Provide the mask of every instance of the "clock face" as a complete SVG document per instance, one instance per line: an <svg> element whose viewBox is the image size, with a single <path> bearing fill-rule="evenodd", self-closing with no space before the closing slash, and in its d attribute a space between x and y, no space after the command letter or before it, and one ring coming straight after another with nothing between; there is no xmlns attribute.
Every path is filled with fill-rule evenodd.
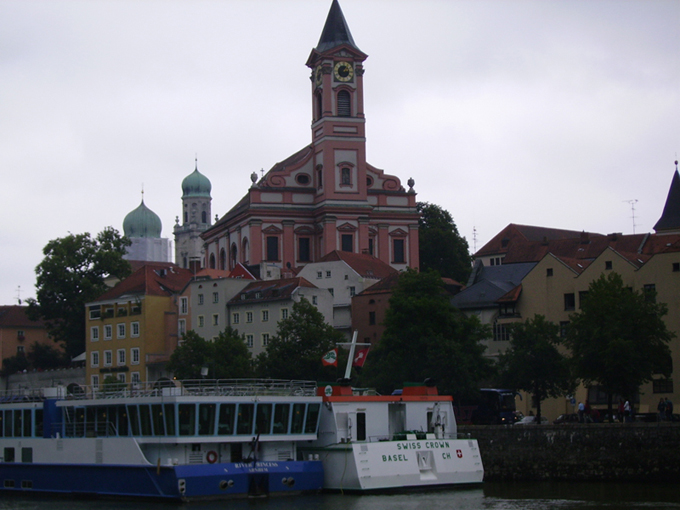
<svg viewBox="0 0 680 510"><path fill-rule="evenodd" d="M322 85L323 77L322 65L321 67L320 65L316 67L314 75L315 79L315 83L318 87Z"/></svg>
<svg viewBox="0 0 680 510"><path fill-rule="evenodd" d="M351 64L347 62L338 62L334 68L334 73L335 77L338 81L345 82L352 80L353 76L353 68Z"/></svg>

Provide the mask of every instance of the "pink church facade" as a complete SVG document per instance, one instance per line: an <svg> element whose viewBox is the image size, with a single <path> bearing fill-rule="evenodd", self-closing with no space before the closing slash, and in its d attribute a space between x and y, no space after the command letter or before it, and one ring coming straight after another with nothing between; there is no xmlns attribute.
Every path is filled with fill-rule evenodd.
<svg viewBox="0 0 680 510"><path fill-rule="evenodd" d="M252 185L242 200L202 235L206 250L206 267L232 270L238 263L253 265L264 262L280 267L282 272L317 261L333 250L370 254L399 270L419 267L418 215L413 180L409 179L409 189L405 190L399 178L370 165L366 160L365 118L363 95L364 61L367 57L355 44L338 3L334 0L318 45L312 51L306 64L311 70L311 92L313 119L311 144L274 166L260 180L255 172L251 177Z"/></svg>

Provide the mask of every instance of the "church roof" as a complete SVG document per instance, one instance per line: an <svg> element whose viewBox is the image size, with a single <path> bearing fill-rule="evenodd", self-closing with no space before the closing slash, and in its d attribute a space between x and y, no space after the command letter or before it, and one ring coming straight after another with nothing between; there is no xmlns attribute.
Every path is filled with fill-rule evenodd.
<svg viewBox="0 0 680 510"><path fill-rule="evenodd" d="M673 177L662 215L654 227L655 232L664 231L680 231L680 175L677 169L677 160L676 163L676 170Z"/></svg>
<svg viewBox="0 0 680 510"><path fill-rule="evenodd" d="M211 183L209 179L199 172L196 165L195 170L182 181L183 198L190 197L206 197L210 198L211 194Z"/></svg>
<svg viewBox="0 0 680 510"><path fill-rule="evenodd" d="M341 45L346 44L360 51L353 39L350 30L337 0L333 0L328 16L316 49L320 53L321 53Z"/></svg>
<svg viewBox="0 0 680 510"><path fill-rule="evenodd" d="M143 198L141 204L135 209L126 215L123 224L124 235L129 238L161 238L162 223L158 215L157 215L144 204Z"/></svg>

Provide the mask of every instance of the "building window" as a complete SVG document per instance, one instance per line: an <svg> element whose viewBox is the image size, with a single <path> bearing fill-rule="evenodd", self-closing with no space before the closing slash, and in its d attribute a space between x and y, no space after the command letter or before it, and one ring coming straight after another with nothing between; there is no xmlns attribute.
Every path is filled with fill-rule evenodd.
<svg viewBox="0 0 680 510"><path fill-rule="evenodd" d="M112 352L111 350L107 350L105 351L104 352L104 366L111 366L112 364Z"/></svg>
<svg viewBox="0 0 680 510"><path fill-rule="evenodd" d="M566 338L568 333L569 321L562 321L558 324L560 329L559 334L561 338Z"/></svg>
<svg viewBox="0 0 680 510"><path fill-rule="evenodd" d="M318 305L318 299L316 295L313 295L312 298L312 304L314 305Z"/></svg>
<svg viewBox="0 0 680 510"><path fill-rule="evenodd" d="M548 277L552 277L553 275L553 268L547 268L546 271L546 276Z"/></svg>
<svg viewBox="0 0 680 510"><path fill-rule="evenodd" d="M680 263L676 262L672 264L672 271L675 272L680 272Z"/></svg>
<svg viewBox="0 0 680 510"><path fill-rule="evenodd" d="M188 298L186 297L181 297L180 300L180 314L185 315L188 313Z"/></svg>
<svg viewBox="0 0 680 510"><path fill-rule="evenodd" d="M510 341L510 336L509 330L505 324L500 324L496 322L493 326L493 337L494 341Z"/></svg>
<svg viewBox="0 0 680 510"><path fill-rule="evenodd" d="M653 393L673 393L674 391L673 380L671 379L661 378L663 379L653 379Z"/></svg>
<svg viewBox="0 0 680 510"><path fill-rule="evenodd" d="M286 308L282 308L281 311L281 319L287 319L288 317L288 309Z"/></svg>
<svg viewBox="0 0 680 510"><path fill-rule="evenodd" d="M345 167L341 169L341 184L344 185L351 185L351 171L350 169Z"/></svg>
<svg viewBox="0 0 680 510"><path fill-rule="evenodd" d="M263 333L262 336L262 343L263 347L267 347L269 343L270 336L269 333Z"/></svg>
<svg viewBox="0 0 680 510"><path fill-rule="evenodd" d="M645 284L643 287L643 291L645 299L649 302L656 302L656 289L655 284Z"/></svg>
<svg viewBox="0 0 680 510"><path fill-rule="evenodd" d="M233 313L232 316L232 324L239 324L240 320L240 314L238 313Z"/></svg>
<svg viewBox="0 0 680 510"><path fill-rule="evenodd" d="M349 289L349 293L350 297L351 297L355 296L356 292L356 290L354 286L350 286Z"/></svg>
<svg viewBox="0 0 680 510"><path fill-rule="evenodd" d="M342 234L341 237L341 250L347 252L353 252L353 235L351 234Z"/></svg>
<svg viewBox="0 0 680 510"><path fill-rule="evenodd" d="M95 389L97 389L99 386L99 375L92 375L91 378L91 386Z"/></svg>
<svg viewBox="0 0 680 510"><path fill-rule="evenodd" d="M131 325L131 337L139 337L140 333L140 326L139 322L132 322Z"/></svg>
<svg viewBox="0 0 680 510"><path fill-rule="evenodd" d="M612 269L613 265L612 261L605 261L605 270L610 270Z"/></svg>
<svg viewBox="0 0 680 510"><path fill-rule="evenodd" d="M262 310L262 322L267 322L269 319L269 311L267 310Z"/></svg>
<svg viewBox="0 0 680 510"><path fill-rule="evenodd" d="M99 365L99 352L97 351L93 351L95 352L91 352L91 367L98 367Z"/></svg>
<svg viewBox="0 0 680 510"><path fill-rule="evenodd" d="M368 319L369 325L375 325L376 323L376 312L374 311L370 311L369 313L369 317Z"/></svg>
<svg viewBox="0 0 680 510"><path fill-rule="evenodd" d="M204 327L205 322L204 321L204 317L203 315L199 315L198 318L198 327Z"/></svg>
<svg viewBox="0 0 680 510"><path fill-rule="evenodd" d="M198 294L198 305L203 305L204 303L204 295L202 294Z"/></svg>
<svg viewBox="0 0 680 510"><path fill-rule="evenodd" d="M344 90L340 90L337 95L337 115L343 117L347 117L351 116L351 97L348 91Z"/></svg>
<svg viewBox="0 0 680 510"><path fill-rule="evenodd" d="M323 276L323 272L321 271L317 271L317 279L321 279Z"/></svg>
<svg viewBox="0 0 680 510"><path fill-rule="evenodd" d="M25 352L25 346L21 345L17 346L17 354L19 355L23 355Z"/></svg>
<svg viewBox="0 0 680 510"><path fill-rule="evenodd" d="M564 310L566 311L570 311L575 310L575 294L573 293L565 293L564 296Z"/></svg>
<svg viewBox="0 0 680 510"><path fill-rule="evenodd" d="M99 327L97 326L93 327L91 327L91 341L98 341L99 339Z"/></svg>
<svg viewBox="0 0 680 510"><path fill-rule="evenodd" d="M405 263L404 239L393 239L393 257L394 263Z"/></svg>
<svg viewBox="0 0 680 510"><path fill-rule="evenodd" d="M92 320L101 318L101 312L100 305L96 305L89 307L89 316L90 320Z"/></svg>
<svg viewBox="0 0 680 510"><path fill-rule="evenodd" d="M215 304L219 303L219 292L213 292L213 303Z"/></svg>
<svg viewBox="0 0 680 510"><path fill-rule="evenodd" d="M247 346L248 348L252 348L254 344L254 337L251 333L251 335L246 335L246 340Z"/></svg>
<svg viewBox="0 0 680 510"><path fill-rule="evenodd" d="M219 316L218 314L214 314L212 315L213 321L213 326L219 326Z"/></svg>
<svg viewBox="0 0 680 510"><path fill-rule="evenodd" d="M126 382L126 374L124 373L118 373L117 376L118 383L125 384Z"/></svg>
<svg viewBox="0 0 680 510"><path fill-rule="evenodd" d="M279 239L275 236L267 236L266 239L266 247L267 261L279 261L279 249L278 245Z"/></svg>
<svg viewBox="0 0 680 510"><path fill-rule="evenodd" d="M121 323L117 324L117 337L118 339L122 339L126 337L126 326L124 323Z"/></svg>
<svg viewBox="0 0 680 510"><path fill-rule="evenodd" d="M104 328L104 340L111 340L112 338L112 325L105 325Z"/></svg>
<svg viewBox="0 0 680 510"><path fill-rule="evenodd" d="M330 272L332 271L326 271L326 278L331 278L332 273Z"/></svg>
<svg viewBox="0 0 680 510"><path fill-rule="evenodd" d="M141 381L140 376L140 372L131 372L131 383L134 385L138 385Z"/></svg>
<svg viewBox="0 0 680 510"><path fill-rule="evenodd" d="M125 349L118 349L117 352L117 364L120 366L125 365L126 361L126 353Z"/></svg>
<svg viewBox="0 0 680 510"><path fill-rule="evenodd" d="M140 349L138 348L131 348L131 352L130 354L131 360L131 364L136 365L140 363Z"/></svg>
<svg viewBox="0 0 680 510"><path fill-rule="evenodd" d="M306 237L302 238L299 238L298 243L298 260L301 262L308 262L311 260L310 239Z"/></svg>
<svg viewBox="0 0 680 510"><path fill-rule="evenodd" d="M178 322L178 333L181 337L182 336L186 333L186 320L184 319L180 319Z"/></svg>
<svg viewBox="0 0 680 510"><path fill-rule="evenodd" d="M253 321L253 312L246 312L246 323L252 323Z"/></svg>

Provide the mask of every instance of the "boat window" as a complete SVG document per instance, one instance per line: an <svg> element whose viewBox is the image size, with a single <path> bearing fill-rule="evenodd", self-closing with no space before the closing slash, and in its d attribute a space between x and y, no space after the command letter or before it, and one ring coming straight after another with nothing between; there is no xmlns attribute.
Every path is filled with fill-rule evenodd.
<svg viewBox="0 0 680 510"><path fill-rule="evenodd" d="M195 435L196 410L194 404L179 404L179 430L181 436Z"/></svg>
<svg viewBox="0 0 680 510"><path fill-rule="evenodd" d="M175 413L175 408L174 404L164 404L165 412L165 420L166 434L169 436L176 436Z"/></svg>
<svg viewBox="0 0 680 510"><path fill-rule="evenodd" d="M127 407L128 411L131 434L134 436L139 436L140 432L138 416L138 411L137 406L133 405L128 405Z"/></svg>
<svg viewBox="0 0 680 510"><path fill-rule="evenodd" d="M108 409L105 407L98 407L96 415L96 430L97 436L106 436L108 427Z"/></svg>
<svg viewBox="0 0 680 510"><path fill-rule="evenodd" d="M307 411L307 417L305 425L305 433L316 433L320 407L320 404L309 404Z"/></svg>
<svg viewBox="0 0 680 510"><path fill-rule="evenodd" d="M87 407L85 410L85 433L86 437L95 437L96 410L92 407Z"/></svg>
<svg viewBox="0 0 680 510"><path fill-rule="evenodd" d="M0 437L4 437L4 411L0 410Z"/></svg>
<svg viewBox="0 0 680 510"><path fill-rule="evenodd" d="M357 441L366 441L366 412L357 412L356 418L357 422Z"/></svg>
<svg viewBox="0 0 680 510"><path fill-rule="evenodd" d="M239 404L238 410L237 425L237 434L252 434L253 424L254 404Z"/></svg>
<svg viewBox="0 0 680 510"><path fill-rule="evenodd" d="M22 463L32 463L33 461L33 448L29 447L24 447L21 449Z"/></svg>
<svg viewBox="0 0 680 510"><path fill-rule="evenodd" d="M14 448L10 447L6 447L5 449L4 447L4 456L3 458L4 462L14 462L15 458L15 452Z"/></svg>
<svg viewBox="0 0 680 510"><path fill-rule="evenodd" d="M154 434L152 429L150 409L149 405L139 405L139 413L141 428L141 436L150 436Z"/></svg>
<svg viewBox="0 0 680 510"><path fill-rule="evenodd" d="M285 434L288 432L288 428L290 411L290 404L276 404L274 412L274 425L273 432L276 434Z"/></svg>
<svg viewBox="0 0 680 510"><path fill-rule="evenodd" d="M221 404L219 409L218 430L218 435L232 435L234 430L235 404Z"/></svg>
<svg viewBox="0 0 680 510"><path fill-rule="evenodd" d="M163 410L163 406L160 404L152 404L151 409L151 413L154 431L154 435L159 436L164 436L165 434L164 414Z"/></svg>
<svg viewBox="0 0 680 510"><path fill-rule="evenodd" d="M4 437L12 437L12 433L13 413L11 410L7 410L6 412L5 410L4 431Z"/></svg>
<svg viewBox="0 0 680 510"><path fill-rule="evenodd" d="M199 404L199 435L215 435L215 426L216 404Z"/></svg>
<svg viewBox="0 0 680 510"><path fill-rule="evenodd" d="M21 437L23 428L22 427L22 411L20 410L14 410L14 428L13 433L14 431L14 437Z"/></svg>
<svg viewBox="0 0 680 510"><path fill-rule="evenodd" d="M75 408L75 415L76 421L74 429L74 437L83 437L85 433L85 408Z"/></svg>
<svg viewBox="0 0 680 510"><path fill-rule="evenodd" d="M258 404L257 409L256 425L255 434L271 434L272 414L272 404Z"/></svg>
<svg viewBox="0 0 680 510"><path fill-rule="evenodd" d="M128 417L127 412L125 406L118 406L117 411L117 432L119 436L126 436L129 434L128 421Z"/></svg>
<svg viewBox="0 0 680 510"><path fill-rule="evenodd" d="M293 404L293 412L291 430L291 434L301 434L303 430L304 419L305 409L305 404L299 403Z"/></svg>

